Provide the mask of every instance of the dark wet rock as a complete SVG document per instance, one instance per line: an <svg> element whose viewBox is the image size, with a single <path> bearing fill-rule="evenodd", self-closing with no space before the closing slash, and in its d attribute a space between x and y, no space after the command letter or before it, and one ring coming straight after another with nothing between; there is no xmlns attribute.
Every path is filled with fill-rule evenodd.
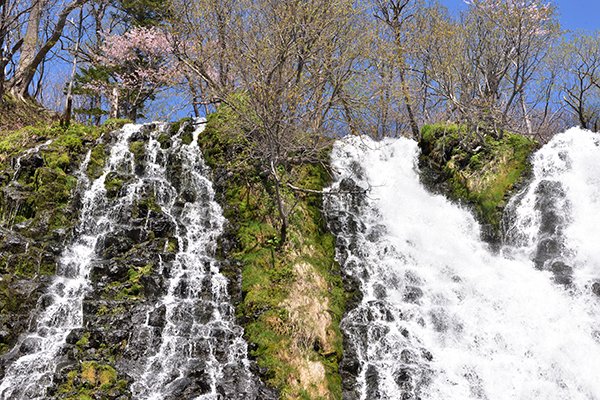
<svg viewBox="0 0 600 400"><path fill-rule="evenodd" d="M374 300L368 302L365 306L364 313L365 311L365 319L369 322L373 322L379 320L387 322L391 322L395 320L394 314L387 302L379 300Z"/></svg>
<svg viewBox="0 0 600 400"><path fill-rule="evenodd" d="M420 287L414 286L407 286L404 293L403 300L410 303L418 303L419 301L423 295L423 291Z"/></svg>
<svg viewBox="0 0 600 400"><path fill-rule="evenodd" d="M412 390L412 383L413 379L411 375L411 370L408 368L400 368L394 375L394 380L400 389L405 390Z"/></svg>
<svg viewBox="0 0 600 400"><path fill-rule="evenodd" d="M155 274L140 276L140 282L144 288L144 294L146 298L151 298L151 299L159 297L164 292L165 288L165 282L164 278Z"/></svg>
<svg viewBox="0 0 600 400"><path fill-rule="evenodd" d="M37 168L41 168L44 164L44 161L42 157L39 153L35 153L23 158L20 160L21 168L21 173L25 173L28 175L33 175L33 174Z"/></svg>
<svg viewBox="0 0 600 400"><path fill-rule="evenodd" d="M387 325L377 324L379 323L374 323L368 326L368 337L370 341L377 342L384 339L389 333L391 328Z"/></svg>
<svg viewBox="0 0 600 400"><path fill-rule="evenodd" d="M37 338L29 337L24 339L21 343L19 347L19 352L23 355L30 354L38 350L40 344L40 340Z"/></svg>
<svg viewBox="0 0 600 400"><path fill-rule="evenodd" d="M554 275L554 280L557 284L568 285L572 283L573 268L567 265L561 261L556 261L551 266L550 270Z"/></svg>
<svg viewBox="0 0 600 400"><path fill-rule="evenodd" d="M81 329L74 329L67 335L66 339L66 343L72 345L76 344L79 339L80 341L81 336L83 335L84 329L80 328Z"/></svg>
<svg viewBox="0 0 600 400"><path fill-rule="evenodd" d="M159 327L163 328L166 322L165 320L166 308L166 306L164 305L160 305L159 307L150 312L149 316L148 323L150 326Z"/></svg>
<svg viewBox="0 0 600 400"><path fill-rule="evenodd" d="M380 398L379 385L379 375L377 369L372 365L368 365L366 371L365 375L366 385L366 394L367 398L372 399L376 399Z"/></svg>
<svg viewBox="0 0 600 400"><path fill-rule="evenodd" d="M93 282L99 282L107 278L111 281L117 281L125 279L128 275L129 268L126 264L117 262L112 262L109 260L105 261L97 261L92 263L90 278Z"/></svg>
<svg viewBox="0 0 600 400"><path fill-rule="evenodd" d="M103 237L99 242L96 249L97 253L101 254L104 259L108 259L122 255L133 247L133 241L119 232L113 232L115 233L110 233Z"/></svg>
<svg viewBox="0 0 600 400"><path fill-rule="evenodd" d="M192 202L196 201L196 199L197 193L189 189L184 189L181 194L181 198L186 202Z"/></svg>
<svg viewBox="0 0 600 400"><path fill-rule="evenodd" d="M387 228L383 225L377 225L373 227L372 227L368 233L366 237L368 241L375 243L379 242L382 237L387 233Z"/></svg>
<svg viewBox="0 0 600 400"><path fill-rule="evenodd" d="M540 240L537 246L536 252L534 257L534 261L537 268L541 269L545 269L546 265L546 262L560 256L563 248L563 245L561 239L556 237L549 237Z"/></svg>
<svg viewBox="0 0 600 400"><path fill-rule="evenodd" d="M423 358L428 361L432 361L433 360L433 356L428 350L424 349L421 350L422 356Z"/></svg>
<svg viewBox="0 0 600 400"><path fill-rule="evenodd" d="M1 247L2 251L14 253L20 253L24 252L27 247L29 242L23 237L19 235L14 234L10 231L3 231L2 233L4 237Z"/></svg>
<svg viewBox="0 0 600 400"><path fill-rule="evenodd" d="M147 233L143 226L133 226L131 227L125 228L123 231L123 235L130 239L133 242L138 243L143 242L146 237Z"/></svg>
<svg viewBox="0 0 600 400"><path fill-rule="evenodd" d="M414 353L414 352L408 349L403 349L400 356L400 361L407 364L411 364L416 362L417 358L417 357Z"/></svg>
<svg viewBox="0 0 600 400"><path fill-rule="evenodd" d="M168 237L172 237L174 233L175 227L173 221L163 214L151 211L148 217L148 229L154 233L155 237L159 237L163 238Z"/></svg>
<svg viewBox="0 0 600 400"><path fill-rule="evenodd" d="M121 194L121 191L125 186L133 177L127 173L116 172L115 171L108 173L105 179L105 187L107 194L107 198L114 198Z"/></svg>
<svg viewBox="0 0 600 400"><path fill-rule="evenodd" d="M387 295L387 291L385 287L381 284L375 284L373 289L374 295L376 298L381 300L385 298Z"/></svg>
<svg viewBox="0 0 600 400"><path fill-rule="evenodd" d="M449 320L445 310L441 308L436 308L438 309L431 310L430 313L431 322L434 328L438 332L443 332L447 331L450 327Z"/></svg>

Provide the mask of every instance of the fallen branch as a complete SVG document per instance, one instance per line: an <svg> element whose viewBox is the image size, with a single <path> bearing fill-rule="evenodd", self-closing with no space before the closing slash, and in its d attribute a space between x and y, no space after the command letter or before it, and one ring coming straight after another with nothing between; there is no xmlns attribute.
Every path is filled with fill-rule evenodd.
<svg viewBox="0 0 600 400"><path fill-rule="evenodd" d="M348 190L327 191L321 190L317 190L302 188L295 186L287 181L286 185L291 189L295 191L312 194L325 195L353 194L366 194L372 189L370 185L369 188L365 189L346 191Z"/></svg>

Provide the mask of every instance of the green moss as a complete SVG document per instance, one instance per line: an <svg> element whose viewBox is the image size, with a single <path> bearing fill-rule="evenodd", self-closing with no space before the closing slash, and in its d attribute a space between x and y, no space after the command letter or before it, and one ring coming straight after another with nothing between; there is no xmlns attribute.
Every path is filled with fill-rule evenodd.
<svg viewBox="0 0 600 400"><path fill-rule="evenodd" d="M110 198L115 197L120 191L123 187L126 182L125 178L117 172L111 172L106 176L104 184L105 188L107 192L107 196Z"/></svg>
<svg viewBox="0 0 600 400"><path fill-rule="evenodd" d="M169 133L165 132L164 132L160 134L157 139L162 149L166 149L170 147L171 143L171 137Z"/></svg>
<svg viewBox="0 0 600 400"><path fill-rule="evenodd" d="M148 264L141 267L131 267L128 271L128 278L125 282L116 281L112 282L105 287L103 297L107 299L120 301L124 300L133 301L141 300L144 295L144 287L141 281L145 276L149 276L152 272L153 268L153 264Z"/></svg>
<svg viewBox="0 0 600 400"><path fill-rule="evenodd" d="M22 293L23 281L30 281L34 285L55 273L57 260L53 255L55 246L59 245L77 219L77 210L72 203L77 180L74 174L86 153L86 146L96 141L100 134L99 129L74 123L68 129L57 124L30 126L12 132L0 131L0 165L4 172L0 174L0 186L9 185L14 172L12 159L51 139L51 143L41 147L34 162L23 162L18 175L18 185L12 185L11 196L5 196L6 191L0 189L0 223L5 227L10 227L16 224L21 224L15 231L28 242L27 252L19 247L2 252L0 259L3 274L0 283L0 318L7 320L25 319L28 312L34 307L39 293ZM20 332L10 330L5 337L7 346L12 346Z"/></svg>
<svg viewBox="0 0 600 400"><path fill-rule="evenodd" d="M142 161L145 155L145 143L142 141L134 141L129 144L129 149L134 156L135 159L138 163Z"/></svg>
<svg viewBox="0 0 600 400"><path fill-rule="evenodd" d="M119 380L117 372L111 365L96 361L82 361L78 369L69 371L66 376L66 380L59 385L57 392L60 398L67 399L82 399L105 398L112 398L114 393L123 393L127 385L127 381Z"/></svg>
<svg viewBox="0 0 600 400"><path fill-rule="evenodd" d="M53 143L54 146L58 146L63 147L71 151L77 152L81 152L82 147L83 145L82 140L80 135L76 133L69 133L61 136Z"/></svg>
<svg viewBox="0 0 600 400"><path fill-rule="evenodd" d="M23 149L24 145L28 139L28 136L25 130L19 130L21 131L9 132L0 132L0 154L3 154L7 156L10 156L18 152Z"/></svg>
<svg viewBox="0 0 600 400"><path fill-rule="evenodd" d="M469 132L463 127L450 124L436 124L423 126L420 144L422 151L421 162L440 174L447 183L451 197L458 200L466 201L474 206L477 214L483 223L489 225L495 232L499 230L502 211L508 195L530 167L529 156L537 147L537 142L524 136L505 132L499 140L489 135L480 136Z"/></svg>
<svg viewBox="0 0 600 400"><path fill-rule="evenodd" d="M62 170L67 170L71 163L71 159L68 152L62 152L64 153L56 152L44 152L44 158L45 164L54 169L58 168Z"/></svg>
<svg viewBox="0 0 600 400"><path fill-rule="evenodd" d="M34 176L34 182L33 186L35 190L35 195L29 200L39 209L53 205L66 204L70 199L72 190L76 185L76 179L66 174L63 170L58 168L43 167L36 170Z"/></svg>
<svg viewBox="0 0 600 400"><path fill-rule="evenodd" d="M342 354L342 337L339 326L345 307L347 296L343 289L339 268L334 259L334 237L326 231L321 209L323 199L317 195L294 192L286 187L282 188L285 202L295 207L289 219L288 241L284 244L279 243L279 222L277 218L277 209L272 196L272 182L260 176L260 166L255 164L251 155L253 145L246 140L247 136L240 130L234 113L226 107L221 107L218 113L209 116L207 125L199 140L205 159L210 167L228 174L228 178L221 189L224 199L224 213L231 224L237 243L235 251L230 255L242 265L241 278L242 300L237 309L238 316L244 321L247 340L254 344L252 353L260 367L267 371L263 377L269 384L279 389L283 399L314 395L316 388L300 388L296 382L303 364L308 359L322 363L326 371L325 386L333 399L341 399L341 380L338 370ZM303 337L302 321L290 319L290 304L298 294L302 279L295 270L299 264L306 264L324 287L310 287L311 293L319 304L328 304L325 312L332 316L331 324L326 328L330 334L329 344L318 349ZM321 164L304 164L278 169L282 178L307 189L320 190L328 184L329 174ZM328 154L323 154L323 161L328 160Z"/></svg>
<svg viewBox="0 0 600 400"><path fill-rule="evenodd" d="M192 118L186 117L183 118L177 121L171 123L169 126L168 132L170 136L172 136L178 133L183 125L191 123L193 121Z"/></svg>
<svg viewBox="0 0 600 400"><path fill-rule="evenodd" d="M111 132L122 128L125 124L132 123L132 121L128 119L109 118L103 123L102 127L102 131L105 132Z"/></svg>
<svg viewBox="0 0 600 400"><path fill-rule="evenodd" d="M175 238L168 238L166 241L166 251L170 253L176 253L178 250L178 240Z"/></svg>
<svg viewBox="0 0 600 400"><path fill-rule="evenodd" d="M90 160L86 172L88 176L92 181L100 177L105 167L108 155L106 147L103 143L98 143L92 150L90 156Z"/></svg>
<svg viewBox="0 0 600 400"><path fill-rule="evenodd" d="M80 347L81 348L87 346L89 343L90 332L85 332L80 339L76 342L76 346Z"/></svg>
<svg viewBox="0 0 600 400"><path fill-rule="evenodd" d="M161 214L162 210L155 197L154 194L148 196L141 199L137 201L132 209L132 218L146 217L150 211Z"/></svg>

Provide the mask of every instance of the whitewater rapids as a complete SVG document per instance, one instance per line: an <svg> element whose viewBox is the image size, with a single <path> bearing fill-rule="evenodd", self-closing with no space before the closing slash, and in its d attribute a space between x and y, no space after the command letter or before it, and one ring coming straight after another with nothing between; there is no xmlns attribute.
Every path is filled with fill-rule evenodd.
<svg viewBox="0 0 600 400"><path fill-rule="evenodd" d="M507 221L510 240L500 252L494 252L480 239L480 227L469 211L425 189L419 179L417 142L403 138L376 142L366 138L350 137L337 143L332 154L333 167L337 174L331 190L344 192L336 196L327 196L326 209L331 227L338 237L337 257L345 274L358 283L363 299L343 318L342 327L346 341L346 361L342 364L350 378L344 384L344 399L486 399L495 400L534 399L539 400L600 399L599 298L593 293L600 269L600 136L576 128L555 137L533 157L534 175L529 186L507 208L513 215ZM546 206L553 209L550 216L544 214ZM356 195L362 189L369 189L365 196ZM550 239L555 247L544 247Z"/></svg>

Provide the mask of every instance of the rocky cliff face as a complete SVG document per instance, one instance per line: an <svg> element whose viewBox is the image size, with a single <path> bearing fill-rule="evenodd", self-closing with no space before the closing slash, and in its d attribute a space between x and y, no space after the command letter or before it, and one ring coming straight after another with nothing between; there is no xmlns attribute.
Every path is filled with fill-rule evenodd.
<svg viewBox="0 0 600 400"><path fill-rule="evenodd" d="M214 201L210 182L203 177L206 170L196 143L198 127L188 122L169 127L149 124L131 131L63 129L20 133L11 139L12 147L3 153L5 162L2 191L2 242L3 274L2 323L5 354L2 358L3 396L14 398L99 398L116 399L158 397L165 399L190 398L204 393L229 399L261 399L261 385L248 370L246 345L241 339L241 330L234 322L233 309L227 297L226 282L214 257L214 249L222 224L220 210ZM50 337L59 337L63 330L66 334L57 346L48 344ZM60 305L64 300L80 304L71 309ZM27 379L29 373L36 374L34 379Z"/></svg>
<svg viewBox="0 0 600 400"><path fill-rule="evenodd" d="M66 399L83 398L129 399L156 396L165 399L189 398L204 393L227 399L325 398L359 397L357 347L347 335L345 348L340 324L343 314L362 301L356 277L341 272L334 256L336 234L338 255L361 250L358 241L339 239L365 237L369 243L379 241L377 228L367 233L359 218L346 218L364 205L366 192L350 179L338 184L351 213L347 215L330 210L327 224L323 216L321 196L284 189L284 200L296 210L291 214L288 244L277 243L278 225L271 184L252 160L231 116L222 112L209 118L208 128L200 135L191 120L169 126L149 124L125 132L115 129L119 126L28 129L3 134L0 138L0 336L0 376L9 382L19 359L42 352L51 363L43 366L23 363L20 368L34 370L46 397ZM479 147L470 145L458 127L433 126L423 132L421 165L431 188L471 204L488 227L488 238L497 237L505 197L527 169L527 157L535 144L509 134L503 142L491 141ZM61 345L50 350L42 343L56 329L62 314L47 314L56 305L61 279L83 278L80 297L69 297L83 313L72 327L65 327ZM331 180L322 164L294 166L281 174L302 188L319 191ZM79 243L91 250L85 271L65 265L65 251ZM10 394L15 398L33 398L41 386L25 383ZM378 379L367 372L367 384ZM92 242L81 241L81 236L93 237ZM201 151L212 171L201 161Z"/></svg>
<svg viewBox="0 0 600 400"><path fill-rule="evenodd" d="M31 312L54 275L59 257L66 242L71 239L73 226L77 220L80 198L77 188L77 170L85 155L85 150L99 137L100 131L77 127L68 130L56 129L39 130L35 129L26 129L1 135L0 141L0 249L0 352L5 353L14 346L19 335L28 328L32 316Z"/></svg>

